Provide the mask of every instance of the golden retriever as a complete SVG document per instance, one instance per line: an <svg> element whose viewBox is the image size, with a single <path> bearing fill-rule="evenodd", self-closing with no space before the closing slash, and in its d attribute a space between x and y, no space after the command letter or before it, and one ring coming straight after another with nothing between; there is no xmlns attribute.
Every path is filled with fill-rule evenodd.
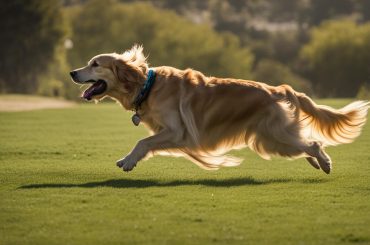
<svg viewBox="0 0 370 245"><path fill-rule="evenodd" d="M151 68L155 73L155 81L146 100L143 101L139 108L135 108L134 103L146 82L149 68L141 46L135 46L122 54L101 54L92 58L85 67L75 70L70 73L74 82L80 84L92 83L90 87L84 91L83 98L99 100L107 96L114 98L127 110L137 110L137 116L148 129L152 135L139 141L128 155L116 163L125 171L131 171L141 159L157 154L169 154L175 156L184 156L205 169L217 169L223 166L237 166L242 160L225 155L228 150L248 147L267 160L274 155L290 158L305 157L312 166L329 174L332 167L331 160L323 148L327 146L352 142L359 134L366 120L369 101L356 101L339 110L316 104L305 94L297 92L287 85L283 85L275 87L262 83L237 79L208 77L200 72L191 69L181 70L172 67L164 66Z"/></svg>

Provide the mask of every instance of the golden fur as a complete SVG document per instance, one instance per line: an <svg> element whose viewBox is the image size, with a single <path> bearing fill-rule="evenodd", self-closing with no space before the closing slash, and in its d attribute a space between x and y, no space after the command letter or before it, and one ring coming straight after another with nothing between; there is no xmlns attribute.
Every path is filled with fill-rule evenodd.
<svg viewBox="0 0 370 245"><path fill-rule="evenodd" d="M157 154L168 154L176 156L184 156L205 169L217 169L222 166L234 166L239 164L241 160L223 154L232 149L248 147L266 159L276 155L290 158L305 157L311 165L328 173L331 169L331 160L324 150L326 146L352 142L359 134L365 122L369 103L365 101L357 101L339 110L315 104L306 94L297 92L287 85L275 87L263 83L227 78L208 77L197 71L191 69L181 70L166 66L152 68L156 73L156 80L147 100L142 105L138 112L144 125L150 130L151 136L139 141L132 151L124 158L118 161L117 165L127 171L131 171L142 158ZM127 110L133 110L133 102L145 82L148 66L141 46L136 46L122 54L104 54L94 57L87 66L77 70L73 80L78 83L83 83L88 80L104 79L108 86L103 94L94 96L94 99L101 99L107 95L115 99ZM98 65L92 66L95 61Z"/></svg>

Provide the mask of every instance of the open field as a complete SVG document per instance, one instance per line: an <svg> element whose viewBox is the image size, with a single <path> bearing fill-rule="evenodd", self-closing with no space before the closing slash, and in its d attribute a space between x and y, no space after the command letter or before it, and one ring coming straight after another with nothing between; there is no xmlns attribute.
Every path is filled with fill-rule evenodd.
<svg viewBox="0 0 370 245"><path fill-rule="evenodd" d="M52 98L39 96L31 96L11 94L9 95L0 95L0 111L10 112L11 111L25 111L43 109L47 109L66 108L71 107L75 105L75 103L61 99Z"/></svg>
<svg viewBox="0 0 370 245"><path fill-rule="evenodd" d="M345 244L370 244L370 123L355 143L327 149L334 162L332 174L328 175L311 167L305 160L288 161L283 159L265 161L252 152L246 149L232 153L245 159L241 166L213 171L206 171L181 158L157 157L141 163L131 173L125 173L115 166L115 161L130 151L137 140L146 135L144 128L132 126L130 113L125 112L116 104L94 104L90 103L70 108L19 112L0 112L0 245L24 244L143 244ZM323 102L339 108L350 100L327 100Z"/></svg>

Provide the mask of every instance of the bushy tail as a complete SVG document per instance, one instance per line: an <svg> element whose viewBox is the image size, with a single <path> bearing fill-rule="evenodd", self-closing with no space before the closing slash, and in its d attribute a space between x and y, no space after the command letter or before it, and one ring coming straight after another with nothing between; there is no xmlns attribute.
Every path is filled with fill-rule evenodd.
<svg viewBox="0 0 370 245"><path fill-rule="evenodd" d="M300 112L300 116L301 124L303 128L305 136L322 142L324 146L330 145L334 145L352 142L355 138L359 136L364 125L365 124L370 103L367 101L355 101L344 107L337 110L327 106L318 105L303 93L294 93L296 100L292 102Z"/></svg>

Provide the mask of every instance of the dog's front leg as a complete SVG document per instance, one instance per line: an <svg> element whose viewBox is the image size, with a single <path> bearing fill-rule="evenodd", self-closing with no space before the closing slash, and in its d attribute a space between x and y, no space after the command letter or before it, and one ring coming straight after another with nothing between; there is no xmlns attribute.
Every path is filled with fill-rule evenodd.
<svg viewBox="0 0 370 245"><path fill-rule="evenodd" d="M136 166L137 162L144 158L150 151L179 148L184 145L182 137L182 133L178 131L176 132L171 130L163 130L157 134L141 140L137 143L133 150L125 157L117 161L117 166L121 168L122 167L124 171L130 171Z"/></svg>

